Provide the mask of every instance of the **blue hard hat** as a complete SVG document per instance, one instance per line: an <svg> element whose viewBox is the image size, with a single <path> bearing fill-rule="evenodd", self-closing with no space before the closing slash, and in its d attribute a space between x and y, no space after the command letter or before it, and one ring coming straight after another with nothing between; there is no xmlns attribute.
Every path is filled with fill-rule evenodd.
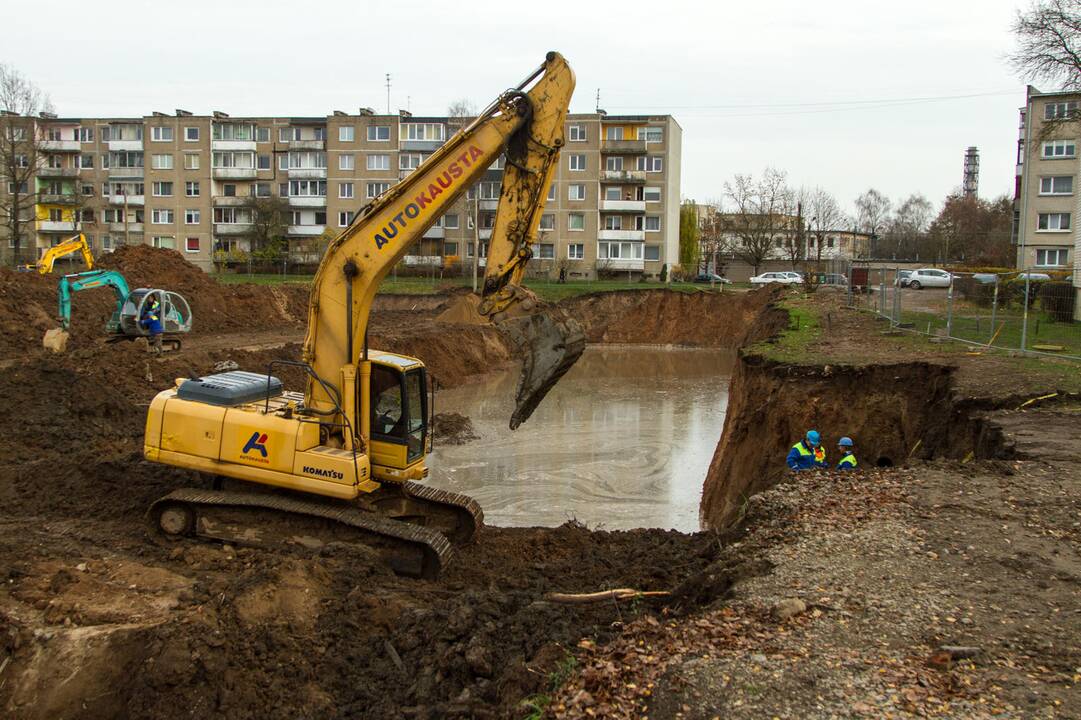
<svg viewBox="0 0 1081 720"><path fill-rule="evenodd" d="M807 432L806 438L808 442L812 445L816 446L820 444L820 434L815 430L811 430Z"/></svg>
<svg viewBox="0 0 1081 720"><path fill-rule="evenodd" d="M846 447L852 447L853 443L852 439L846 436L839 439L839 446Z"/></svg>

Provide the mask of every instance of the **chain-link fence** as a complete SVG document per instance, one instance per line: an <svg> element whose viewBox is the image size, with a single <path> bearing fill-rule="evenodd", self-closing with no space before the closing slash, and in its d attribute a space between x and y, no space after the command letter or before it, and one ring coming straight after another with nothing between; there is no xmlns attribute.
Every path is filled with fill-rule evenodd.
<svg viewBox="0 0 1081 720"><path fill-rule="evenodd" d="M1081 308L1078 304L1079 289L1073 286L1071 277L1063 273L1052 274L1039 270L1014 271L1005 273L953 272L935 268L906 269L855 264L849 269L847 295L848 307L869 311L889 321L892 327L994 348L1048 354L1081 360Z"/></svg>

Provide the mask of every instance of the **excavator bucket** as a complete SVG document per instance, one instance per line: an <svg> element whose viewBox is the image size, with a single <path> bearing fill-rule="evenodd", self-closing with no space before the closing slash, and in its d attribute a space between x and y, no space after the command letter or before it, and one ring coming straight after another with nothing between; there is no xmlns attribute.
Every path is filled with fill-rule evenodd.
<svg viewBox="0 0 1081 720"><path fill-rule="evenodd" d="M509 423L512 431L527 420L548 392L579 358L585 347L585 335L579 323L564 311L551 306L546 306L531 296L530 302L516 306L513 312L526 312L533 313L507 317L507 312L497 316L494 325L514 344L523 360L516 398L516 406ZM480 298L472 293L463 293L453 298L437 319L442 322L461 324L489 324L489 320L479 312Z"/></svg>
<svg viewBox="0 0 1081 720"><path fill-rule="evenodd" d="M516 406L509 423L510 428L514 430L533 414L536 408L549 391L580 357L585 347L585 335L578 322L561 311L550 307L531 315L509 318L497 324L501 331L515 343L523 359L523 363L516 394Z"/></svg>

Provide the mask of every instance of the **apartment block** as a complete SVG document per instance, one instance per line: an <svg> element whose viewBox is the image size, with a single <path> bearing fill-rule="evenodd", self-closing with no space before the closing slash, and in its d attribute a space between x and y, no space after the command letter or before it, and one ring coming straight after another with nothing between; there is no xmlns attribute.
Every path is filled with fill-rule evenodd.
<svg viewBox="0 0 1081 720"><path fill-rule="evenodd" d="M346 227L361 208L404 179L469 120L460 118L415 116L405 111L389 115L362 108L356 115L339 111L319 117L231 117L223 111L201 116L182 110L133 118L32 118L40 142L35 176L34 251L37 255L76 231L86 233L97 252L106 252L121 244L144 243L177 250L204 270L259 250L252 243L269 207L280 213L287 252L292 262L316 262L325 243ZM570 277L591 278L608 275L659 275L662 266L677 263L682 129L669 115L611 116L603 112L568 116L565 144L540 223L532 272L554 274L563 268ZM478 265L483 267L497 207L503 175L501 159L429 230L405 259L405 265L464 270L473 264L474 246L479 249Z"/></svg>

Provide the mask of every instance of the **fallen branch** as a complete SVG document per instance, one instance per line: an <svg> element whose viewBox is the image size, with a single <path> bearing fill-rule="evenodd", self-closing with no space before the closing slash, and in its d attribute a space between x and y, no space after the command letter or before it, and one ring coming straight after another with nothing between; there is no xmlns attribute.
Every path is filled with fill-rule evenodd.
<svg viewBox="0 0 1081 720"><path fill-rule="evenodd" d="M668 591L640 591L628 588L622 588L591 593L572 594L566 593L550 593L545 596L546 600L557 603L576 604L582 604L612 600L629 600L638 598L661 597L668 597L672 594Z"/></svg>

